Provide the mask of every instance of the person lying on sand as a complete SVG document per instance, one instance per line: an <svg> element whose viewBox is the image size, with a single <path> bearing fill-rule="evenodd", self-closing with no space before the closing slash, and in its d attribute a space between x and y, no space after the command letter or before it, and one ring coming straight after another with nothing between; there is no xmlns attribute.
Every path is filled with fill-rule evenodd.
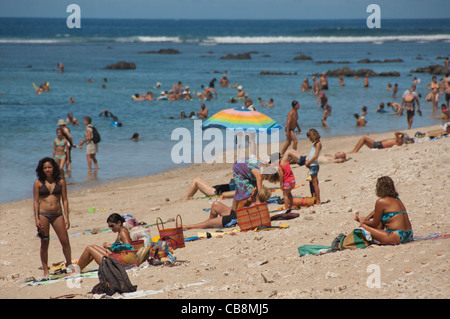
<svg viewBox="0 0 450 319"><path fill-rule="evenodd" d="M348 152L349 154L356 153L365 145L370 148L375 149L380 149L393 147L395 145L400 146L404 143L408 144L410 143L414 143L414 139L410 138L406 134L399 132L395 132L395 137L393 138L383 140L379 141L375 141L364 135L358 142L355 147L352 151Z"/></svg>
<svg viewBox="0 0 450 319"><path fill-rule="evenodd" d="M205 180L200 177L196 177L192 182L185 197L184 196L183 200L187 200L192 199L196 192L199 191L206 195L207 196L213 196L220 195L224 192L226 192L230 191L230 185L228 184L212 185ZM230 182L231 183L232 179Z"/></svg>
<svg viewBox="0 0 450 319"><path fill-rule="evenodd" d="M232 227L237 221L237 216L235 210L218 201L214 201L211 207L210 214L209 218L205 221L200 223L187 225L183 225L184 230L196 229L217 228ZM271 192L266 186L262 186L258 194L259 201L262 203L266 202L271 196ZM251 205L255 203L251 203Z"/></svg>
<svg viewBox="0 0 450 319"><path fill-rule="evenodd" d="M318 157L318 161L324 163L342 163L347 161L351 158L348 158L345 152L337 152L333 155L325 154L326 155L321 155ZM291 149L286 151L282 159L280 160L284 161L288 161L291 163L299 164L302 157L306 158L306 155L302 155L300 152ZM302 165L304 165L303 162Z"/></svg>
<svg viewBox="0 0 450 319"><path fill-rule="evenodd" d="M376 186L376 195L380 198L376 201L375 210L366 217L360 217L358 212L355 213L355 220L360 223L360 226L371 233L373 239L382 244L392 245L409 242L413 240L413 233L412 226L407 213L405 206L399 198L395 188L393 180L387 176L378 178Z"/></svg>

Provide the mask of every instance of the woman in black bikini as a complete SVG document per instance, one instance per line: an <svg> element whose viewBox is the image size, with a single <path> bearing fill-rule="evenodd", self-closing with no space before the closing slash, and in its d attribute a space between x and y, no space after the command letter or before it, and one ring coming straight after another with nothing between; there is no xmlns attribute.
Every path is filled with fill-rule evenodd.
<svg viewBox="0 0 450 319"><path fill-rule="evenodd" d="M35 222L37 227L38 235L41 239L40 256L45 276L49 276L48 259L49 233L51 224L56 233L61 244L66 261L66 267L71 265L71 248L67 231L70 227L69 216L69 207L65 180L62 178L60 169L56 161L49 157L40 160L36 169L37 179L34 183L33 189Z"/></svg>

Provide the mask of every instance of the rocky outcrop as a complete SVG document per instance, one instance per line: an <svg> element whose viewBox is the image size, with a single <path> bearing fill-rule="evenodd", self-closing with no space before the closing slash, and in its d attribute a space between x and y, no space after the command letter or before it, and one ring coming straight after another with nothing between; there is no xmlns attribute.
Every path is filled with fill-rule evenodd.
<svg viewBox="0 0 450 319"><path fill-rule="evenodd" d="M161 49L158 51L150 51L138 52L141 54L180 54L181 52L175 49L171 48L167 49Z"/></svg>
<svg viewBox="0 0 450 319"><path fill-rule="evenodd" d="M243 54L239 54L233 55L234 54L229 54L223 57L220 57L220 59L229 60L237 59L240 60L247 59L251 59L251 54L249 53L241 53Z"/></svg>
<svg viewBox="0 0 450 319"><path fill-rule="evenodd" d="M310 56L302 54L301 55L294 57L293 60L313 60Z"/></svg>
<svg viewBox="0 0 450 319"><path fill-rule="evenodd" d="M125 70L136 69L136 67L135 63L131 62L120 61L118 63L106 66L105 70L106 69L115 70Z"/></svg>
<svg viewBox="0 0 450 319"><path fill-rule="evenodd" d="M427 67L419 68L418 68L415 70L411 70L411 73L429 73L433 75L447 75L450 71L449 69L442 65L436 64L438 65L431 65Z"/></svg>
<svg viewBox="0 0 450 319"><path fill-rule="evenodd" d="M360 60L356 63L388 63L405 62L401 59L390 59L378 60L377 60L364 59Z"/></svg>
<svg viewBox="0 0 450 319"><path fill-rule="evenodd" d="M334 77L344 76L345 77L350 77L357 76L362 77L366 76L366 75L370 77L383 76L400 76L400 73L395 71L389 72L376 73L376 72L370 69L365 69L353 70L346 66L343 67L335 70L328 70L326 73L327 76ZM318 75L320 74L315 74Z"/></svg>
<svg viewBox="0 0 450 319"><path fill-rule="evenodd" d="M297 72L292 72L294 73L288 72L290 73L280 72L266 71L262 71L261 70L260 75L297 75Z"/></svg>

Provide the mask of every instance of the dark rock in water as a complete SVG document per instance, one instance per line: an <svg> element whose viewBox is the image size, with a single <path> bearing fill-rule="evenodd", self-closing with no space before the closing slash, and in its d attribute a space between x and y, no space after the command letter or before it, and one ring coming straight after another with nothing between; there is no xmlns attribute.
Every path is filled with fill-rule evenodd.
<svg viewBox="0 0 450 319"><path fill-rule="evenodd" d="M388 77L396 77L400 76L400 73L396 71L392 71L390 72L382 72L377 75L377 76Z"/></svg>
<svg viewBox="0 0 450 319"><path fill-rule="evenodd" d="M327 76L334 77L344 76L345 77L350 77L357 76L362 77L366 76L366 75L370 77L381 76L400 76L400 72L383 72L379 74L370 69L360 69L356 71L349 68L349 67L345 66L344 67L334 70L328 70L326 73ZM320 74L315 74L318 75Z"/></svg>
<svg viewBox="0 0 450 319"><path fill-rule="evenodd" d="M333 63L340 64L349 64L352 62L346 61L336 61L330 60L327 60L323 61L318 61L314 63L319 64L335 64Z"/></svg>
<svg viewBox="0 0 450 319"><path fill-rule="evenodd" d="M221 57L219 58L222 59L229 59L227 60L234 59L251 59L251 57L250 53L244 53L240 54L232 55L234 54L228 54L227 56Z"/></svg>
<svg viewBox="0 0 450 319"><path fill-rule="evenodd" d="M401 62L405 62L401 59L386 59L382 61L380 60L373 60L367 59L364 59L360 60L356 63L390 63Z"/></svg>
<svg viewBox="0 0 450 319"><path fill-rule="evenodd" d="M123 70L136 69L136 67L135 63L130 62L120 61L118 63L106 66L105 70L106 69L117 70Z"/></svg>
<svg viewBox="0 0 450 319"><path fill-rule="evenodd" d="M301 55L294 57L293 60L313 60L310 56L302 54Z"/></svg>
<svg viewBox="0 0 450 319"><path fill-rule="evenodd" d="M416 73L429 73L433 75L447 75L450 71L449 69L442 65L438 65L431 65L427 67L421 68L417 68L416 70L412 70L409 72Z"/></svg>
<svg viewBox="0 0 450 319"><path fill-rule="evenodd" d="M261 75L297 75L297 72L291 73L292 72L287 73L281 72L265 71L261 71L260 74Z"/></svg>
<svg viewBox="0 0 450 319"><path fill-rule="evenodd" d="M181 52L175 49L171 48L167 49L161 49L158 51L149 51L139 52L137 53L144 54L180 54Z"/></svg>

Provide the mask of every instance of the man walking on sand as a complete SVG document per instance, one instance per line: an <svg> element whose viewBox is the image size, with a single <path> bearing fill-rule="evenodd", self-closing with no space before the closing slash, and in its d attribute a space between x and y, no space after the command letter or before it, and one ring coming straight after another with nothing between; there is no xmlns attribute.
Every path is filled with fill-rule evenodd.
<svg viewBox="0 0 450 319"><path fill-rule="evenodd" d="M293 101L292 104L292 108L289 112L287 116L286 131L286 137L287 139L284 145L282 150L281 155L283 155L289 147L292 141L292 148L297 151L297 139L294 131L297 127L300 134L301 130L301 129L298 123L298 115L297 111L300 109L300 105L298 101Z"/></svg>

